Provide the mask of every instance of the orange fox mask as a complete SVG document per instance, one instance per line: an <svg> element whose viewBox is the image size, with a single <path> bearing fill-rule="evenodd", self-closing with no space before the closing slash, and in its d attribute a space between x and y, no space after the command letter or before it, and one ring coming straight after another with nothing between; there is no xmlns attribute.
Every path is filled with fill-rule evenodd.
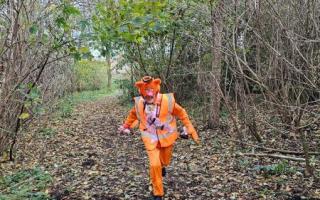
<svg viewBox="0 0 320 200"><path fill-rule="evenodd" d="M155 79L150 76L146 76L141 79L141 80L136 82L135 85L138 89L140 94L144 97L154 97L160 90L161 79L157 78Z"/></svg>

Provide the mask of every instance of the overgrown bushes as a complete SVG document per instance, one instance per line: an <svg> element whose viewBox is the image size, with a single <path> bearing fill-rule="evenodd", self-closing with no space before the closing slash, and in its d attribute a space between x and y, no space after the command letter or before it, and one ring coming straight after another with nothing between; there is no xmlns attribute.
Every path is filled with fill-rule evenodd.
<svg viewBox="0 0 320 200"><path fill-rule="evenodd" d="M81 60L74 65L74 77L75 75L74 87L76 91L93 90L101 89L102 88L106 86L107 82L107 62L99 61L98 61Z"/></svg>

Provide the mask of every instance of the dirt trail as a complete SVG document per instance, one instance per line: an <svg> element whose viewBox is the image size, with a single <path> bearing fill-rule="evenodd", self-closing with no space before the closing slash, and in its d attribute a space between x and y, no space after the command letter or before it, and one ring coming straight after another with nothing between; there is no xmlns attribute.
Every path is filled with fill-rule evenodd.
<svg viewBox="0 0 320 200"><path fill-rule="evenodd" d="M49 138L38 137L24 147L24 154L20 156L24 163L37 163L48 171L54 178L54 184L49 192L57 199L150 199L150 194L147 157L138 133L131 135L119 135L116 131L118 126L123 120L128 111L126 108L120 106L115 97L107 97L99 101L84 103L78 106L70 118L62 120L43 122L33 128L35 132L44 126L54 130L56 134ZM164 180L166 191L165 199L255 199L267 197L273 197L277 199L287 199L295 190L294 186L289 186L276 180L277 176L267 180L261 175L252 171L248 160L236 159L229 144L223 141L224 133L219 133L212 131L200 131L199 134L203 143L202 147L195 146L192 140L178 140L175 146L173 158L171 165L167 171L167 176ZM291 177L281 177L282 182ZM301 181L301 177L296 177L297 181Z"/></svg>

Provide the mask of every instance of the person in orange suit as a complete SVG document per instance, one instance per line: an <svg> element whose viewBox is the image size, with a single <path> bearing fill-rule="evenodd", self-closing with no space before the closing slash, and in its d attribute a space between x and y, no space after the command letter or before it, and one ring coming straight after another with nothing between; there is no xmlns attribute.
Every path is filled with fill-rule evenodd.
<svg viewBox="0 0 320 200"><path fill-rule="evenodd" d="M172 155L173 146L176 140L179 136L176 123L176 116L183 122L186 131L197 144L199 144L199 137L189 118L185 109L176 103L172 93L164 94L160 94L160 88L161 80L158 78L155 79L150 76L146 76L134 84L138 89L141 96L135 97L135 106L130 111L128 116L123 125L120 126L118 131L121 133L130 133L130 130L135 123L139 120L139 129L141 133L142 140L145 146L148 155L150 167L150 175L153 191L153 197L157 200L162 199L164 193L162 177L166 175L165 167L169 165Z"/></svg>

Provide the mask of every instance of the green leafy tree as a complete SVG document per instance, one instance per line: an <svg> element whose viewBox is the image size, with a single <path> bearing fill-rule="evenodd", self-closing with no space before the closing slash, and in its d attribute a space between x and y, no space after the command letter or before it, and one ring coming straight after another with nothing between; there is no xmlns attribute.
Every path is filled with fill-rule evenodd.
<svg viewBox="0 0 320 200"><path fill-rule="evenodd" d="M106 0L97 4L97 13L92 18L95 45L102 55L108 60L110 69L108 73L109 87L111 83L111 64L110 59L116 54L123 53L125 47L129 46L133 46L138 49L140 49L140 44L144 42L149 35L165 30L167 24L167 20L169 16L165 11L167 5L166 1L147 1L143 0L131 1L127 1L123 0L119 1ZM148 73L141 53L136 61L137 61L141 69L146 73Z"/></svg>

